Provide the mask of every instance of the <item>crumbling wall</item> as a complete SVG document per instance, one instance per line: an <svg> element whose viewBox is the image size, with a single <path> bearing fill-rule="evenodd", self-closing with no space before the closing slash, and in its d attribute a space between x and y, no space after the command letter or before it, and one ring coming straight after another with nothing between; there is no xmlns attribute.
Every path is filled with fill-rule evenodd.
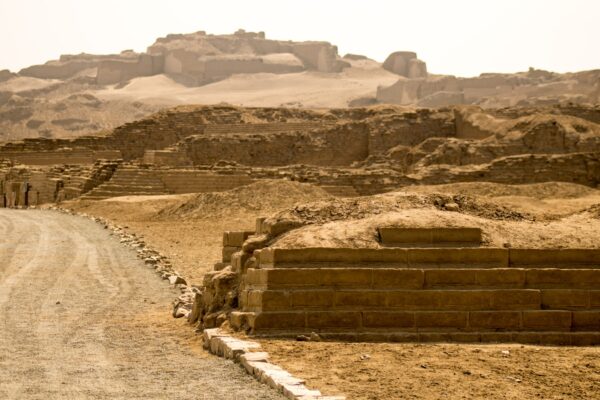
<svg viewBox="0 0 600 400"><path fill-rule="evenodd" d="M454 119L452 114L449 110L441 111L434 111L426 109L415 110L391 115L388 115L368 121L369 139L369 155L380 155L385 153L392 148L399 145L406 146L415 146L427 139L433 137L455 137Z"/></svg>
<svg viewBox="0 0 600 400"><path fill-rule="evenodd" d="M96 80L97 84L102 85L114 84L127 81L135 77L150 76L162 73L164 70L164 57L160 55L141 54L137 59L111 60L101 61L98 66L98 70Z"/></svg>
<svg viewBox="0 0 600 400"><path fill-rule="evenodd" d="M202 135L196 136L184 145L188 156L196 165L207 164L212 164L222 160L232 161L240 164L254 166L272 166L292 164L331 165L349 165L356 161L364 160L368 155L368 133L363 124L347 124L335 128L302 132L283 132L268 134L234 134L222 136Z"/></svg>
<svg viewBox="0 0 600 400"><path fill-rule="evenodd" d="M547 182L572 182L596 188L600 183L600 153L594 153L574 153L554 155L545 154L531 155L520 155L503 157L486 164L479 165L475 168L465 167L455 167L447 165L433 165L415 175L411 176L424 184L435 184L453 182L468 182L481 181L511 184L517 184Z"/></svg>
<svg viewBox="0 0 600 400"><path fill-rule="evenodd" d="M339 72L350 65L346 62L339 60L337 47L325 42L304 42L295 44L292 47L293 54L303 61L307 69L313 69L322 72Z"/></svg>
<svg viewBox="0 0 600 400"><path fill-rule="evenodd" d="M121 158L121 153L117 150L103 150L95 151L86 149L60 150L54 149L50 147L46 150L34 151L25 150L21 151L16 150L10 151L0 151L0 158L9 159L14 163L18 163L28 165L51 165L74 164L90 164L99 159L117 159ZM42 141L39 143L46 143Z"/></svg>
<svg viewBox="0 0 600 400"><path fill-rule="evenodd" d="M415 52L403 51L398 52L395 52L389 55L382 65L383 68L391 72L411 79L427 77L427 69L424 61L417 59L417 55Z"/></svg>
<svg viewBox="0 0 600 400"><path fill-rule="evenodd" d="M462 139L483 139L495 134L497 129L493 129L499 125L500 125L500 121L496 120L493 116L483 112L481 108L473 106L463 106L454 109L455 123L456 137Z"/></svg>
<svg viewBox="0 0 600 400"><path fill-rule="evenodd" d="M174 169L156 171L156 174L161 180L170 193L178 194L183 193L194 193L219 192L250 184L254 181L250 176L243 174L222 174L208 173L203 171Z"/></svg>

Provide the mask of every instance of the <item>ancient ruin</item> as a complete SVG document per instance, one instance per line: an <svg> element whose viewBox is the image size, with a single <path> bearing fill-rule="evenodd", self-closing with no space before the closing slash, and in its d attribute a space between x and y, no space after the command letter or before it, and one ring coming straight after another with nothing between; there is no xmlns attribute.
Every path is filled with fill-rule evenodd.
<svg viewBox="0 0 600 400"><path fill-rule="evenodd" d="M473 78L432 73L414 51L394 51L381 63L359 54L339 55L336 45L319 41L301 42L269 39L264 32L239 31L219 36L203 32L166 35L140 53L129 50L110 55L63 55L59 59L13 72L0 70L0 207L4 213L29 208L85 216L101 226L84 240L89 251L105 230L133 250L140 263L157 272L178 294L171 313L202 333L205 349L241 363L250 374L293 399L327 399L305 385L305 380L272 365L259 346L281 349L279 341L319 343L468 343L573 346L584 349L600 342L600 70L558 73L535 69L514 73L485 73ZM105 249L73 255L106 290L96 295L113 298L121 289L102 278L98 261L108 259L112 269L121 258L132 264L131 258ZM44 307L60 306L59 289ZM133 322L143 324L163 324L147 316ZM15 224L7 217L0 226L7 229ZM372 357L361 353L360 363Z"/></svg>

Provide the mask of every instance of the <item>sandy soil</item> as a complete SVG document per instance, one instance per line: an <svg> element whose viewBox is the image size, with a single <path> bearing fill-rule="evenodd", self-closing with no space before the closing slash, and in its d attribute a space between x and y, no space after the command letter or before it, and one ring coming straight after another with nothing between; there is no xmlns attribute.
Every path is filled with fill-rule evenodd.
<svg viewBox="0 0 600 400"><path fill-rule="evenodd" d="M374 97L378 85L390 85L398 80L398 76L383 69L375 62L366 60L353 62L353 67L336 74L311 71L288 74L239 74L209 85L190 88L182 85L163 75L133 79L129 84L123 87L113 87L94 92L94 95L103 100L125 100L159 104L216 104L222 102L238 105L251 106L285 106L322 107L346 107L349 101L356 98L366 96Z"/></svg>
<svg viewBox="0 0 600 400"><path fill-rule="evenodd" d="M0 399L11 399L277 399L279 395L250 377L237 365L206 354L190 327L174 321L170 315L170 303L177 294L138 260L133 251L124 247L104 229L89 220L46 211L18 211L2 209L0 213L0 231L4 240L0 246Z"/></svg>
<svg viewBox="0 0 600 400"><path fill-rule="evenodd" d="M331 199L331 196L321 189L311 185L285 181L265 181L225 192L163 196L139 196L123 197L91 202L68 202L62 206L109 219L135 233L142 236L147 244L169 257L175 269L193 283L200 284L205 273L213 269L215 263L221 261L223 231L254 230L256 218L269 215L288 208L295 204L320 199Z"/></svg>
<svg viewBox="0 0 600 400"><path fill-rule="evenodd" d="M493 233L520 240L529 246L541 243L556 245L575 244L597 246L600 215L598 191L584 186L558 183L532 185L458 184L443 186L406 188L400 197L394 193L380 196L389 201L375 201L379 197L333 200L324 193L320 203L316 193L303 186L303 196L293 183L272 183L265 190L256 185L218 194L175 196L150 199L123 198L91 203L72 204L76 209L128 224L130 230L144 234L147 242L175 259L175 265L194 277L195 282L220 254L222 231L252 228L255 217L292 212L315 221L317 225L305 227L282 237L279 245L301 233L303 238L336 245L345 238L349 240L345 245L367 245L375 242L373 229L383 221L408 222L414 225L425 223L482 225L490 243L495 243ZM274 361L326 394L347 394L349 399L394 399L483 398L516 399L528 398L559 399L592 399L600 390L600 349L509 345L422 344L307 342L259 339ZM443 211L431 205L438 192L448 196L461 193L473 196L461 213ZM335 222L336 214L341 219L354 214L355 220ZM361 228L370 241L359 243Z"/></svg>
<svg viewBox="0 0 600 400"><path fill-rule="evenodd" d="M597 399L600 392L600 347L579 348L508 345L353 343L317 342L298 342L290 340L261 340L261 345L270 353L272 361L280 365L293 374L306 380L309 387L315 387L328 394L345 394L350 399L553 399Z"/></svg>

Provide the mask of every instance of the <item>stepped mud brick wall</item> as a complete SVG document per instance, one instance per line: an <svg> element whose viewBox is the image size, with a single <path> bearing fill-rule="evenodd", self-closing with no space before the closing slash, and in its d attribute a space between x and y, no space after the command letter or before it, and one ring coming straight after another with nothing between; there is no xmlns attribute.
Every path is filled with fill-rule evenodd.
<svg viewBox="0 0 600 400"><path fill-rule="evenodd" d="M254 179L245 173L216 173L192 169L181 169L159 168L149 165L114 165L110 164L95 172L89 180L90 184L82 191L87 194L82 198L96 200L119 196L197 193L226 191L234 188L252 183ZM91 190L87 187L91 185Z"/></svg>
<svg viewBox="0 0 600 400"><path fill-rule="evenodd" d="M110 174L110 178L86 193L82 198L88 200L99 200L112 197L141 195L161 195L169 193L164 184L158 175L156 169L142 168L138 166L124 165L116 168L112 171L107 171L107 175Z"/></svg>
<svg viewBox="0 0 600 400"><path fill-rule="evenodd" d="M600 344L600 251L585 249L540 250L523 249L469 248L449 248L332 249L328 248L294 249L265 248L254 252L255 262L242 279L240 302L241 311L232 313L231 322L239 328L250 327L255 334L282 334L293 335L315 331L325 336L359 340L503 342L587 345ZM423 232L399 232L403 242L419 243L423 238ZM464 236L464 240L477 241L473 230L447 233L437 237ZM427 239L429 243L437 236L431 232Z"/></svg>
<svg viewBox="0 0 600 400"><path fill-rule="evenodd" d="M80 164L92 164L99 159L117 159L121 158L121 153L117 150L101 150L97 151L87 150L51 150L47 151L22 151L0 152L0 158L8 159L15 163L30 165L49 165Z"/></svg>
<svg viewBox="0 0 600 400"><path fill-rule="evenodd" d="M256 232L252 231L228 231L223 234L222 263L231 263L232 257L233 254L242 250L243 242Z"/></svg>
<svg viewBox="0 0 600 400"><path fill-rule="evenodd" d="M474 168L465 168L445 166L431 166L430 169L416 176L410 176L425 184L433 184L445 182L458 182L483 181L512 184L544 182L552 181L571 182L596 187L600 184L600 153L569 153L571 154L547 155L523 155L504 157L487 164L479 165Z"/></svg>
<svg viewBox="0 0 600 400"><path fill-rule="evenodd" d="M209 173L193 170L165 170L156 172L169 192L174 194L189 193L219 192L250 184L255 180L247 175L237 174L219 174Z"/></svg>
<svg viewBox="0 0 600 400"><path fill-rule="evenodd" d="M166 150L146 150L143 157L143 164L153 164L157 166L174 166L178 167L185 166L191 166L192 162L187 156L187 155L178 149L170 149Z"/></svg>

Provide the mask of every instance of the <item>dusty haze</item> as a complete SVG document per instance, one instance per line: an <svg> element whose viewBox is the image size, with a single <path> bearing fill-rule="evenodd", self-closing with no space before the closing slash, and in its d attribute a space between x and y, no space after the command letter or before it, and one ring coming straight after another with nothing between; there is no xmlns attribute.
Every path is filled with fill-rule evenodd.
<svg viewBox="0 0 600 400"><path fill-rule="evenodd" d="M482 72L513 72L526 70L529 66L560 72L594 69L600 64L597 40L600 36L600 2L580 0L569 1L547 0L484 2L464 0L449 2L445 1L395 2L376 0L368 2L351 1L303 2L293 6L274 0L214 2L179 0L167 3L156 1L126 1L109 0L94 5L74 0L33 0L25 2L3 0L0 4L0 41L1 67L17 71L22 68L56 58L61 54L92 53L103 54L114 53L129 48L142 52L148 44L148 39L172 33L194 32L201 29L214 33L227 33L243 28L249 31L266 31L270 38L300 41L325 39L338 45L341 54L350 53L363 54L382 62L391 52L400 49L417 49L422 59L427 60L430 72L472 77Z"/></svg>

